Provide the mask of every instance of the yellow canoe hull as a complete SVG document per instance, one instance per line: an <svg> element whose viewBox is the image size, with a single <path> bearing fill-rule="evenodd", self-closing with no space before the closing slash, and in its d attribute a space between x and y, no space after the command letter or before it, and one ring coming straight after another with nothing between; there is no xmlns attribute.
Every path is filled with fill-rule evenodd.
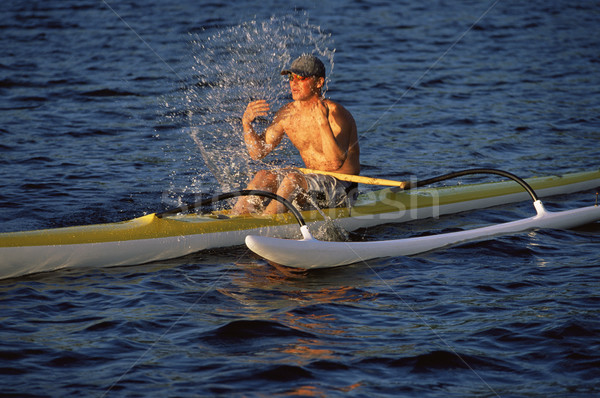
<svg viewBox="0 0 600 398"><path fill-rule="evenodd" d="M145 216L122 222L0 234L0 279L70 267L101 267L138 264L183 256L187 254L207 249L242 245L247 234L287 238L300 236L298 224L291 214L272 216L242 216L223 218L212 215L184 215L160 218L153 213ZM396 192L393 187L362 194L352 208L324 209L325 215L336 220L337 224L349 231L365 227L394 222L403 222L527 200L529 196L519 185L511 181L419 189ZM541 197L570 193L600 187L600 170L558 176L536 177L526 180ZM303 217L311 228L319 227L324 221L323 217L318 211L303 211Z"/></svg>

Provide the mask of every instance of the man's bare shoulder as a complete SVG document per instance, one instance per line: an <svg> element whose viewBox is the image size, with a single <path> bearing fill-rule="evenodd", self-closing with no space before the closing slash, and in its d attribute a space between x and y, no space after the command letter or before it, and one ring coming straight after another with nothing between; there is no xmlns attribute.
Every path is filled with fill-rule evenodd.
<svg viewBox="0 0 600 398"><path fill-rule="evenodd" d="M293 102L289 102L281 107L277 112L276 115L279 115L284 116L290 114L294 109L294 104Z"/></svg>
<svg viewBox="0 0 600 398"><path fill-rule="evenodd" d="M354 121L354 119L350 111L345 108L344 106L334 101L329 99L325 99L324 101L332 114L336 117L340 117L346 120L349 120Z"/></svg>
<svg viewBox="0 0 600 398"><path fill-rule="evenodd" d="M293 102L290 102L281 107L276 113L274 118L274 122L276 123L280 123L284 122L291 117L294 113L294 106Z"/></svg>

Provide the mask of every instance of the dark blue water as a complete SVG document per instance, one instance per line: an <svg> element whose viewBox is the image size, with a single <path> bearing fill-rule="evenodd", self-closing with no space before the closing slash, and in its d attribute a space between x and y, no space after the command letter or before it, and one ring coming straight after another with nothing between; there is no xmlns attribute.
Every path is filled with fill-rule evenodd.
<svg viewBox="0 0 600 398"><path fill-rule="evenodd" d="M600 165L600 6L595 1L324 1L293 4L267 0L226 4L203 1L7 1L0 12L0 231L11 231L122 220L167 208L200 192L210 192L245 183L248 170L258 166L245 159L236 124L247 99L263 95L275 104L286 101L285 87L278 78L279 65L302 52L321 51L330 71L327 96L344 104L353 113L359 127L364 175L388 178L427 177L470 167L495 167L525 176L590 170ZM418 256L386 259L318 272L297 272L269 265L242 248L197 253L181 259L130 267L64 271L0 281L0 383L4 395L25 396L239 396L591 397L600 395L600 227L597 223L574 231L539 231L463 245ZM504 221L533 214L528 203L425 221L356 231L353 239L386 239ZM546 200L548 208L567 208L594 203L594 191ZM295 163L298 156L286 146L267 162Z"/></svg>

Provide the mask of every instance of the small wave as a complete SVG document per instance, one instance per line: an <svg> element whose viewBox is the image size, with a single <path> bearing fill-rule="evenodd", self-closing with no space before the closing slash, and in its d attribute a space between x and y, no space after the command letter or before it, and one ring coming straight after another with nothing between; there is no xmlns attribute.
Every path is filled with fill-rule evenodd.
<svg viewBox="0 0 600 398"><path fill-rule="evenodd" d="M118 96L116 97L123 96L136 96L138 95L132 92L109 89L98 89L100 90L95 90L84 92L82 94L83 96L94 97L109 97Z"/></svg>
<svg viewBox="0 0 600 398"><path fill-rule="evenodd" d="M0 88L27 88L36 87L36 85L30 81L25 80L3 79L1 80L0 81Z"/></svg>
<svg viewBox="0 0 600 398"><path fill-rule="evenodd" d="M7 350L0 350L0 360L7 361L16 361L24 359L31 357L45 354L48 351L40 349L11 349Z"/></svg>
<svg viewBox="0 0 600 398"><path fill-rule="evenodd" d="M119 132L115 130L111 130L105 129L102 130L98 129L86 129L81 131L69 131L65 133L65 135L76 138L81 138L93 136L115 136L119 134Z"/></svg>
<svg viewBox="0 0 600 398"><path fill-rule="evenodd" d="M292 381L304 378L311 378L313 373L303 368L298 366L286 365L277 365L268 368L253 375L258 378L262 379L278 381Z"/></svg>
<svg viewBox="0 0 600 398"><path fill-rule="evenodd" d="M289 388L289 382L299 381L305 379L315 379L315 375L311 372L300 366L287 364L262 364L261 366L257 366L251 370L245 369L241 370L235 369L222 369L215 379L211 380L209 388L212 394L223 394L231 392L229 385L240 384L244 385L247 390L256 390L267 386L271 386L275 383L285 383L285 388ZM295 389L292 396L298 396Z"/></svg>
<svg viewBox="0 0 600 398"><path fill-rule="evenodd" d="M481 292L485 293L489 293L494 294L500 293L503 291L496 287L488 285L478 285L474 287L474 288Z"/></svg>
<svg viewBox="0 0 600 398"><path fill-rule="evenodd" d="M348 370L352 368L347 365L340 362L325 360L319 360L311 363L311 368L314 368L320 371L331 371Z"/></svg>
<svg viewBox="0 0 600 398"><path fill-rule="evenodd" d="M68 367L74 367L86 366L89 358L85 355L75 352L63 352L48 361L47 365L51 367L59 367L63 368Z"/></svg>
<svg viewBox="0 0 600 398"><path fill-rule="evenodd" d="M26 159L20 160L19 163L24 164L43 164L50 163L54 161L53 159L46 156L34 156L36 157L31 157Z"/></svg>
<svg viewBox="0 0 600 398"><path fill-rule="evenodd" d="M212 331L205 333L202 338L206 340L211 340L216 339L225 341L228 340L236 340L257 339L271 337L285 338L288 337L314 337L312 334L288 327L277 322L261 320L237 320L231 322Z"/></svg>
<svg viewBox="0 0 600 398"><path fill-rule="evenodd" d="M469 250L476 251L481 256L507 257L514 258L530 258L535 255L535 251L522 242L517 241L524 238L517 236L508 236L489 240L470 242L464 243L456 246L451 250Z"/></svg>
<svg viewBox="0 0 600 398"><path fill-rule="evenodd" d="M423 87L434 87L443 85L446 83L444 79L440 78L435 78L427 81L422 82L421 85Z"/></svg>
<svg viewBox="0 0 600 398"><path fill-rule="evenodd" d="M508 364L506 364L496 358L493 359L480 356L471 355L443 350L436 350L423 354L400 358L392 358L380 357L368 358L360 362L360 365L369 366L373 365L380 366L386 366L400 368L408 368L411 372L422 373L432 371L457 369L474 370L488 370L512 372L513 368Z"/></svg>
<svg viewBox="0 0 600 398"><path fill-rule="evenodd" d="M102 320L102 321L95 323L94 323L85 329L86 331L91 332L98 332L108 330L112 330L118 328L121 323L117 321L111 320L113 321Z"/></svg>
<svg viewBox="0 0 600 398"><path fill-rule="evenodd" d="M590 323L577 322L573 321L557 327L556 327L545 332L543 334L544 337L554 339L559 339L578 337L592 337L600 335L600 327L597 325L593 325Z"/></svg>
<svg viewBox="0 0 600 398"><path fill-rule="evenodd" d="M473 337L490 339L501 345L518 346L524 348L539 346L541 339L536 335L539 333L540 323L527 323L517 322L500 327L495 327L472 334Z"/></svg>

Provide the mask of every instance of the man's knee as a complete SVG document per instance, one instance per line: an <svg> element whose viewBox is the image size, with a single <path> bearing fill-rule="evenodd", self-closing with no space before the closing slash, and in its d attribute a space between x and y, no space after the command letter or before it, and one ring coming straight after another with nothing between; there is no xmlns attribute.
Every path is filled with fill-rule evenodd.
<svg viewBox="0 0 600 398"><path fill-rule="evenodd" d="M296 172L290 172L285 176L283 185L287 185L294 186L300 189L305 190L307 189L307 184L303 174Z"/></svg>
<svg viewBox="0 0 600 398"><path fill-rule="evenodd" d="M275 177L275 173L273 171L267 170L259 170L255 175L254 179L260 179L262 180L267 179L271 179Z"/></svg>
<svg viewBox="0 0 600 398"><path fill-rule="evenodd" d="M305 190L306 183L302 175L297 173L288 173L283 179L277 190L277 194L284 197L288 199L292 199Z"/></svg>
<svg viewBox="0 0 600 398"><path fill-rule="evenodd" d="M277 177L276 174L271 171L267 170L259 170L255 175L251 182L248 184L248 188L259 189L264 189L273 187Z"/></svg>

